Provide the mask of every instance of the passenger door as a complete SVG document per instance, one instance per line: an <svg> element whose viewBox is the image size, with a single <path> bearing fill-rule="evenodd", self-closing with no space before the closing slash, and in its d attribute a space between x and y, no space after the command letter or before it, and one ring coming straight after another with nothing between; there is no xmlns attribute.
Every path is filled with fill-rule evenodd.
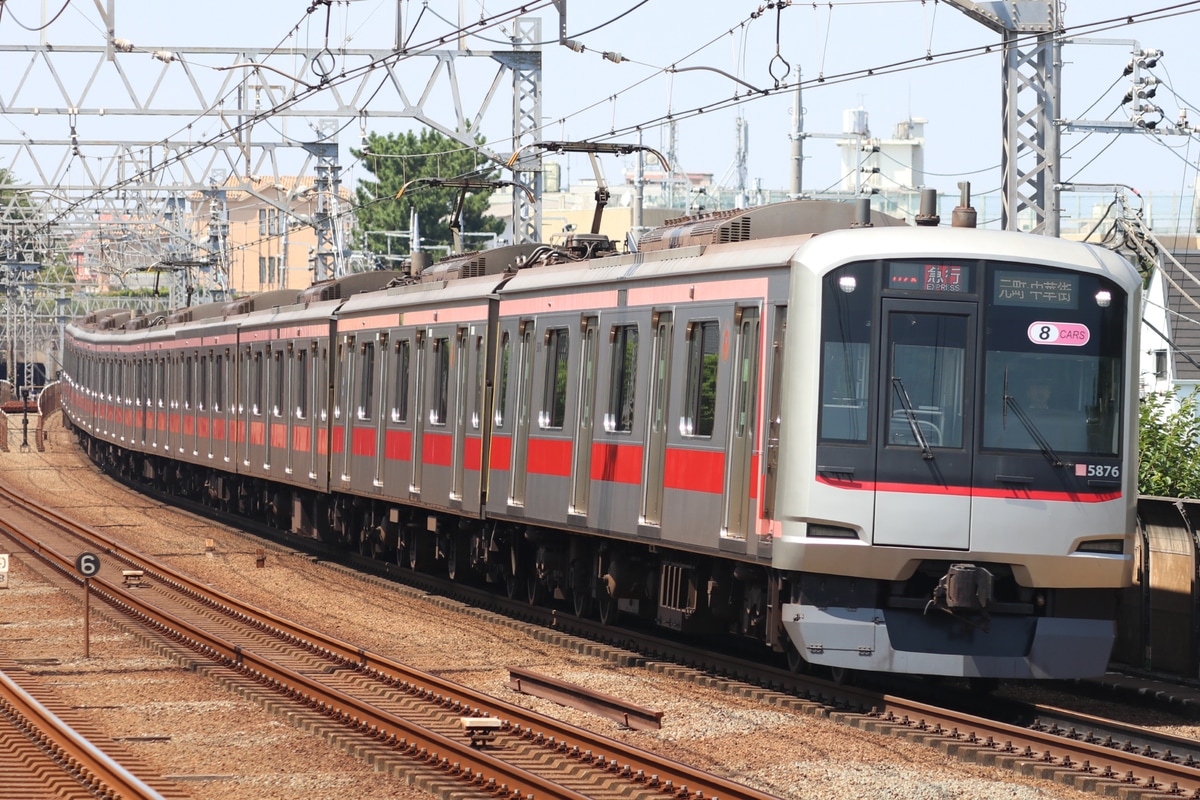
<svg viewBox="0 0 1200 800"><path fill-rule="evenodd" d="M929 301L884 298L879 386L875 521L874 544L968 550L970 543L971 492L974 384L977 332L977 307L973 302Z"/></svg>
<svg viewBox="0 0 1200 800"><path fill-rule="evenodd" d="M592 447L594 435L594 414L598 348L598 319L592 315L582 320L582 331L578 405L575 438L573 445L573 465L569 513L586 519L590 500Z"/></svg>

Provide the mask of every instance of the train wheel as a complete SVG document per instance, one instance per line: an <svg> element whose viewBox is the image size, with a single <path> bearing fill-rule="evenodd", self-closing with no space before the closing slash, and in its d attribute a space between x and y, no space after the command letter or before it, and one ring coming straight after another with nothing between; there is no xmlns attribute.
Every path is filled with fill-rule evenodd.
<svg viewBox="0 0 1200 800"><path fill-rule="evenodd" d="M420 555L420 549L415 537L408 544L407 548L408 552L408 563L410 570L415 572L420 570L423 565L423 561Z"/></svg>
<svg viewBox="0 0 1200 800"><path fill-rule="evenodd" d="M576 616L582 618L590 616L592 607L592 598L589 592L583 588L577 588L572 591L573 610Z"/></svg>
<svg viewBox="0 0 1200 800"><path fill-rule="evenodd" d="M535 606L540 604L542 599L542 585L536 573L532 573L526 578L527 599L529 604Z"/></svg>
<svg viewBox="0 0 1200 800"><path fill-rule="evenodd" d="M804 674L809 666L793 642L789 638L786 649L786 654L787 664L789 671L795 674Z"/></svg>
<svg viewBox="0 0 1200 800"><path fill-rule="evenodd" d="M619 613L617 606L617 600L609 595L606 589L602 588L598 591L597 602L599 617L602 624L606 625L610 625L615 623Z"/></svg>
<svg viewBox="0 0 1200 800"><path fill-rule="evenodd" d="M841 685L852 685L854 680L854 670L843 667L830 667L829 670L830 679L836 684Z"/></svg>
<svg viewBox="0 0 1200 800"><path fill-rule="evenodd" d="M445 554L447 565L447 574L449 579L453 581L457 579L457 575L459 570L457 537L451 537Z"/></svg>

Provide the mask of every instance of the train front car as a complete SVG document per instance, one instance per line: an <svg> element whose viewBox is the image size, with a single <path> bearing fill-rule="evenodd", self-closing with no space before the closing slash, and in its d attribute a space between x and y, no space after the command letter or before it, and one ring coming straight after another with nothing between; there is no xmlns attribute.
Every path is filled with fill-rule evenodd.
<svg viewBox="0 0 1200 800"><path fill-rule="evenodd" d="M1024 234L943 228L892 228L828 233L801 247L794 262L779 475L779 532L772 561L787 577L781 620L794 648L792 660L847 669L988 678L1073 678L1103 673L1114 641L1117 590L1131 582L1136 498L1136 337L1141 282L1130 263L1102 248Z"/></svg>

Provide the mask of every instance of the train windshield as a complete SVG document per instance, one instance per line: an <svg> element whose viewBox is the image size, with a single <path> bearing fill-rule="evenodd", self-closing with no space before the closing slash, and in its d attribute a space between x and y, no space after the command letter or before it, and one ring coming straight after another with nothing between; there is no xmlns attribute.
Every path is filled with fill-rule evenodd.
<svg viewBox="0 0 1200 800"><path fill-rule="evenodd" d="M834 447L867 445L873 441L883 448L918 448L926 457L946 459L951 450L1042 453L1064 463L1081 455L1120 456L1126 305L1125 291L1103 276L1014 263L944 259L934 263L917 260L851 263L826 276L823 289L819 440Z"/></svg>
<svg viewBox="0 0 1200 800"><path fill-rule="evenodd" d="M985 294L983 417L983 447L987 449L1026 450L1111 456L1119 454L1122 358L1124 339L1124 292L1102 277L1019 265L1001 265L989 269Z"/></svg>

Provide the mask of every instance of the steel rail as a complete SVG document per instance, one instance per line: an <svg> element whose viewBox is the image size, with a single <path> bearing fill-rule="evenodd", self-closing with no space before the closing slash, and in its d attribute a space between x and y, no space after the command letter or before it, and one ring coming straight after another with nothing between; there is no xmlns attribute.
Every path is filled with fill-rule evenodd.
<svg viewBox="0 0 1200 800"><path fill-rule="evenodd" d="M82 788L90 788L96 796L119 797L128 800L165 800L161 794L131 773L64 722L4 672L0 669L0 705L6 706L9 712L26 721L30 733L37 732L46 738L39 742L39 747L62 766L64 774L73 774Z"/></svg>

